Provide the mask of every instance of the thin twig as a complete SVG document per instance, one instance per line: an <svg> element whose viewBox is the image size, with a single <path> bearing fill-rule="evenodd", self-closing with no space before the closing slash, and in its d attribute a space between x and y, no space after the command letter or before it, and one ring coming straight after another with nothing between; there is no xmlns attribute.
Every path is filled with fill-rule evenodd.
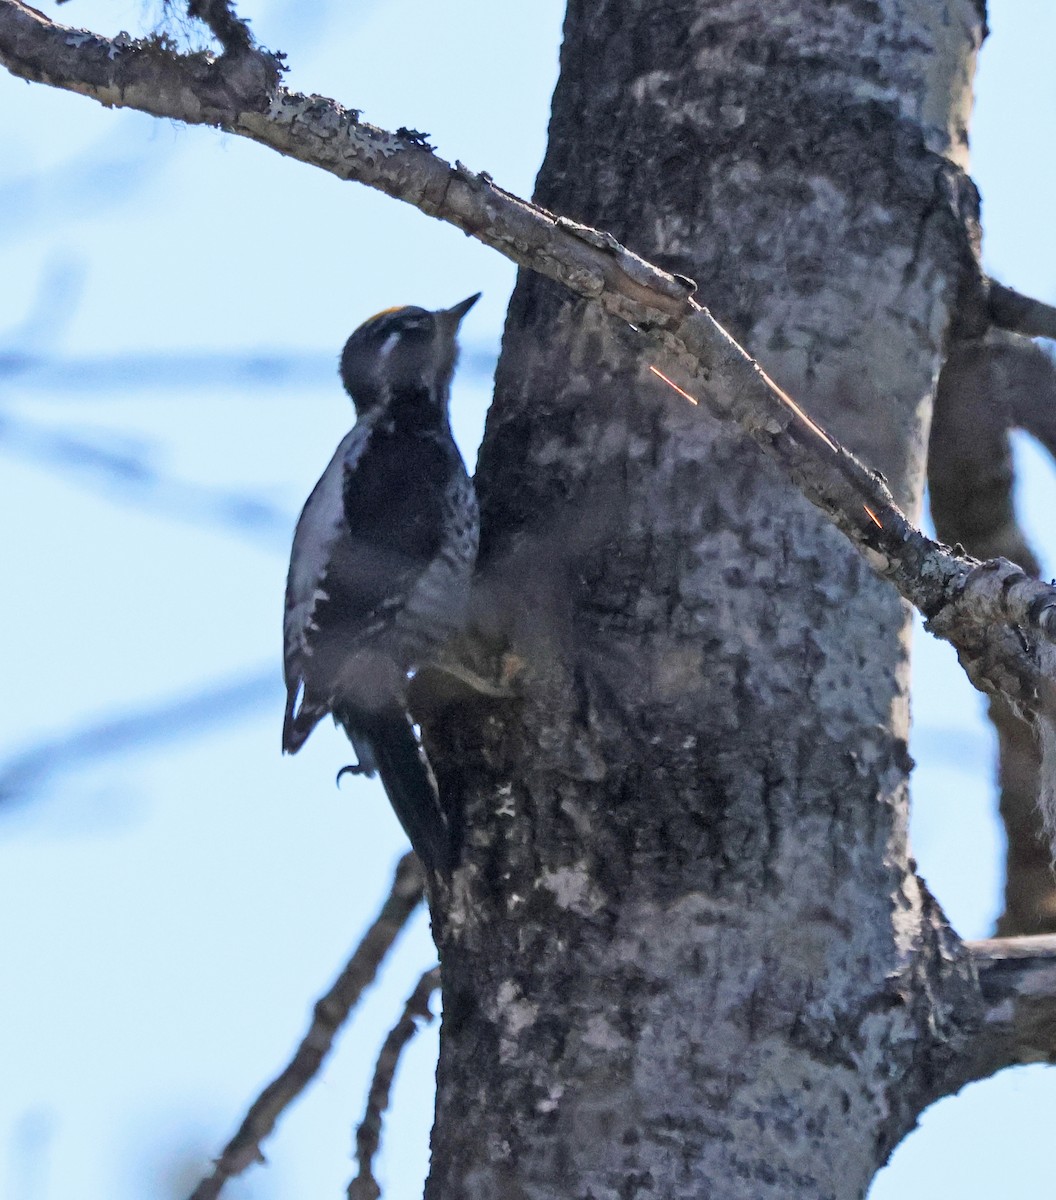
<svg viewBox="0 0 1056 1200"><path fill-rule="evenodd" d="M1031 298L991 279L988 292L988 305L990 321L997 327L1031 337L1056 338L1056 306Z"/></svg>
<svg viewBox="0 0 1056 1200"><path fill-rule="evenodd" d="M332 1046L335 1035L366 988L372 983L384 958L424 896L424 876L416 856L409 852L398 862L391 890L377 917L330 990L316 1003L310 1027L288 1065L251 1105L239 1129L215 1162L213 1172L198 1185L189 1200L216 1200L226 1181L256 1162L263 1162L260 1144L270 1134L284 1111L314 1078Z"/></svg>
<svg viewBox="0 0 1056 1200"><path fill-rule="evenodd" d="M379 1200L381 1192L371 1168L380 1143L383 1114L388 1106L395 1072L402 1052L418 1030L418 1018L432 1019L429 1002L433 993L440 985L440 970L438 966L424 973L407 1002L400 1018L387 1037L379 1053L364 1115L356 1134L356 1147L359 1170L347 1189L348 1200Z"/></svg>

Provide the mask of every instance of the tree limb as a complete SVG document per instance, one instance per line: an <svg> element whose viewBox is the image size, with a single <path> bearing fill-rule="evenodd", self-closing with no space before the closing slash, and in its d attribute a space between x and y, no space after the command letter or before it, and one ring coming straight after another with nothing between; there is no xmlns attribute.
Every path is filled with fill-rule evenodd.
<svg viewBox="0 0 1056 1200"><path fill-rule="evenodd" d="M994 357L996 377L1006 397L1011 423L1029 433L1052 455L1056 455L1056 362L1047 350L1025 337L1008 334L991 334L988 340L994 344Z"/></svg>
<svg viewBox="0 0 1056 1200"><path fill-rule="evenodd" d="M1007 333L953 342L940 374L934 405L928 451L928 482L932 518L939 537L949 545L962 544L968 553L980 559L1002 556L1017 563L1033 576L1041 575L1039 564L1018 523L1014 503L1015 472L1009 435L1012 419L1009 388L1001 347L994 339L1010 338ZM1037 350L1034 344L1021 338L1010 339Z"/></svg>
<svg viewBox="0 0 1056 1200"><path fill-rule="evenodd" d="M381 1192L372 1170L373 1160L379 1146L383 1113L388 1107L393 1079L402 1052L418 1030L418 1018L433 1019L429 1004L432 994L440 987L440 970L438 966L424 973L407 1002L399 1020L389 1033L380 1051L370 1089L364 1116L357 1130L356 1142L359 1171L347 1189L348 1200L379 1200Z"/></svg>
<svg viewBox="0 0 1056 1200"><path fill-rule="evenodd" d="M1049 363L1047 356L1031 340L991 328L985 336L953 341L942 369L935 398L928 453L928 480L932 518L939 537L949 544L959 544L979 559L1001 556L1019 563L1031 576L1040 576L1040 566L1018 521L1014 501L1015 468L1009 436L1017 397L1034 404L1034 388L1024 385L1021 349ZM1033 729L999 696L992 697L988 713L998 735L1001 816L1007 833L1005 907L996 925L1000 936L1047 933L1056 928L1056 885L1038 806L1041 761L1039 745Z"/></svg>
<svg viewBox="0 0 1056 1200"><path fill-rule="evenodd" d="M1056 935L1034 937L1002 938L964 943L977 972L983 1004L981 1027L972 1042L973 1061L968 1079L984 1078L1007 1066L1022 1063L1056 1061Z"/></svg>
<svg viewBox="0 0 1056 1200"><path fill-rule="evenodd" d="M277 85L277 58L254 50L232 62L202 54L180 55L155 40L109 39L57 25L18 0L0 0L0 61L15 75L85 94L109 106L124 106L189 123L219 126L337 175L367 184L459 228L518 263L549 276L639 330L644 349L663 358L719 420L735 420L892 584L925 615L933 632L954 644L975 686L1004 694L1023 711L1056 713L1056 592L1003 560L982 564L949 551L914 528L895 504L882 476L869 470L809 418L693 298L694 282L652 266L605 233L550 213L499 188L488 175L448 163L423 146L414 131L389 132L360 121L358 113L324 97L299 95Z"/></svg>
<svg viewBox="0 0 1056 1200"><path fill-rule="evenodd" d="M999 810L1006 834L1004 907L995 925L996 936L1049 934L1056 930L1056 878L1053 873L1051 847L1046 837L1038 802L1041 791L1041 751L1032 726L1023 720L999 697L992 697L987 712L998 735L999 761Z"/></svg>
<svg viewBox="0 0 1056 1200"><path fill-rule="evenodd" d="M1028 297L991 279L988 292L988 314L993 325L1006 330L1030 337L1056 338L1056 306Z"/></svg>
<svg viewBox="0 0 1056 1200"><path fill-rule="evenodd" d="M200 1183L189 1200L216 1200L226 1181L262 1159L260 1144L272 1131L284 1111L317 1074L338 1032L367 986L373 982L381 963L424 895L424 875L416 855L409 852L398 862L391 890L377 917L330 990L315 1005L313 1018L308 1030L289 1064L251 1105L240 1127L215 1163L213 1172Z"/></svg>

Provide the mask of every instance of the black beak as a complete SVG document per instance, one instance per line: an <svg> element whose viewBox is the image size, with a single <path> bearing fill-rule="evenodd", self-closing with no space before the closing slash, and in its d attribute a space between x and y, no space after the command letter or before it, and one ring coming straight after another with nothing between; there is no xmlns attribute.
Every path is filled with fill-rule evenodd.
<svg viewBox="0 0 1056 1200"><path fill-rule="evenodd" d="M460 323L460 322L480 297L481 293L476 293L451 308L438 311L437 316L445 328L453 337Z"/></svg>

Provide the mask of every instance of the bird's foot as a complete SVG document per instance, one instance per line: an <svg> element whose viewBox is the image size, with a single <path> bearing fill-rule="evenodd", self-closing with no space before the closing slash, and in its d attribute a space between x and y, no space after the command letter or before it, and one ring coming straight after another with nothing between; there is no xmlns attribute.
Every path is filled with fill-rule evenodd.
<svg viewBox="0 0 1056 1200"><path fill-rule="evenodd" d="M501 678L497 681L486 679L464 663L448 658L431 659L418 674L428 671L446 677L448 681L461 685L477 695L494 698L512 698L516 693L510 685L523 666L523 661L510 655L505 655L501 667ZM514 660L515 666L511 669L508 660Z"/></svg>

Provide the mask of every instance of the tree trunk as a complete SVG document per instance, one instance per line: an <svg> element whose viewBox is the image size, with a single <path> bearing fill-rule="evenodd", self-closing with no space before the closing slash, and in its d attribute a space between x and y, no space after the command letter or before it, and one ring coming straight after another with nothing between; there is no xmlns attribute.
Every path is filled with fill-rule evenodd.
<svg viewBox="0 0 1056 1200"><path fill-rule="evenodd" d="M967 1034L949 1016L972 971L907 856L908 618L899 599L740 434L721 428L649 373L635 334L529 272L515 290L478 477L483 513L480 633L512 669L516 699L448 712L429 729L445 792L460 797L466 826L463 867L433 908L446 989L430 1200L563 1197L843 1198L861 1196L893 1147L947 1083L943 1070ZM964 171L971 74L984 29L979 4L878 2L571 0L539 202L610 232L638 252L698 281L701 297L789 393L887 479L907 510L919 511L931 393L975 251L976 194Z"/></svg>

